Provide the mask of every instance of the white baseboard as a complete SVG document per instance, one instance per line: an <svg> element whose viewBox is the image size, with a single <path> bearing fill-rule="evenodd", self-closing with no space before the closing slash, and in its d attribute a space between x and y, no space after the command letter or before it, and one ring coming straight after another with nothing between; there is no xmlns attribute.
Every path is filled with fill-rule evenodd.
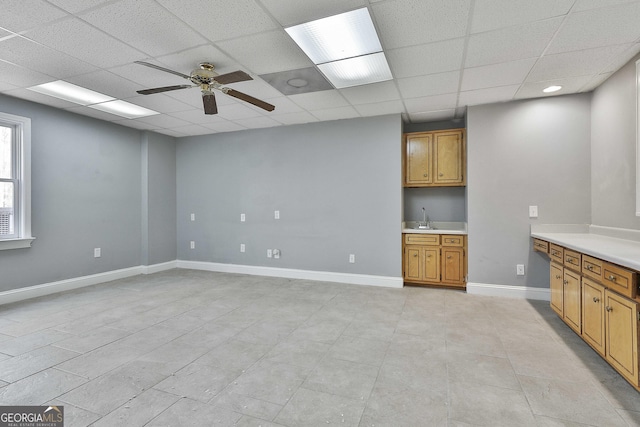
<svg viewBox="0 0 640 427"><path fill-rule="evenodd" d="M176 268L177 261L171 261L169 262L147 266L138 266L85 276L53 282L22 288L0 292L0 305L7 304L24 300L48 295L93 285L143 274L150 274Z"/></svg>
<svg viewBox="0 0 640 427"><path fill-rule="evenodd" d="M403 281L402 277L376 276L370 275L317 271L244 265L229 264L206 262L177 260L177 267L179 268L253 275L320 281L386 287L403 288Z"/></svg>
<svg viewBox="0 0 640 427"><path fill-rule="evenodd" d="M468 282L466 286L467 293L471 294L502 297L524 299L550 301L550 289L546 288L540 288L517 286L503 285L476 283Z"/></svg>

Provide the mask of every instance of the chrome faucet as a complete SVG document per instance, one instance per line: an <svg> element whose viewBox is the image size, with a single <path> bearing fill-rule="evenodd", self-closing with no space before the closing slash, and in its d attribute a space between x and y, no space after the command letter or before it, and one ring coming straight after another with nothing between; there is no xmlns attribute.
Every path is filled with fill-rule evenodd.
<svg viewBox="0 0 640 427"><path fill-rule="evenodd" d="M418 224L418 228L421 229L427 229L431 228L429 226L428 218L426 215L426 211L424 207L422 207L423 219L423 221Z"/></svg>

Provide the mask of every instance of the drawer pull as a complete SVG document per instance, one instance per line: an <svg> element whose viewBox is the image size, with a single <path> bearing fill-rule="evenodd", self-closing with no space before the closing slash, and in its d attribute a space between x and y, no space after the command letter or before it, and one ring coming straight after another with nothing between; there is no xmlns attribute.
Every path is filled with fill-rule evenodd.
<svg viewBox="0 0 640 427"><path fill-rule="evenodd" d="M600 300L599 298L595 297L593 297L593 301L594 303L598 303Z"/></svg>
<svg viewBox="0 0 640 427"><path fill-rule="evenodd" d="M559 275L556 275L555 277L556 279L560 279L563 277Z"/></svg>
<svg viewBox="0 0 640 427"><path fill-rule="evenodd" d="M587 266L586 264L586 269L590 271L593 271L593 266L589 264Z"/></svg>
<svg viewBox="0 0 640 427"><path fill-rule="evenodd" d="M609 312L613 311L612 307L608 306L605 306L605 310L608 312Z"/></svg>
<svg viewBox="0 0 640 427"><path fill-rule="evenodd" d="M613 275L609 275L608 279L611 281L615 282L617 278L617 277Z"/></svg>

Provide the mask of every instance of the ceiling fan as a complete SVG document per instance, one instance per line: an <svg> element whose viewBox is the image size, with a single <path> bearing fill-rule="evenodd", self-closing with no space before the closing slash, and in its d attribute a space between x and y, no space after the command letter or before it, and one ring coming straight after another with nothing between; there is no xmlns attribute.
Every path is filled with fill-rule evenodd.
<svg viewBox="0 0 640 427"><path fill-rule="evenodd" d="M200 87L202 94L204 109L204 113L208 115L218 114L217 106L213 89L218 90L225 94L236 98L268 111L273 111L275 106L234 89L229 88L223 85L254 79L245 72L239 70L225 74L219 75L214 71L214 65L207 62L203 62L199 64L199 68L195 69L188 75L153 64L141 61L135 61L135 63L179 76L190 81L194 85L177 85L141 90L136 91L138 94L147 95L164 92L195 87Z"/></svg>

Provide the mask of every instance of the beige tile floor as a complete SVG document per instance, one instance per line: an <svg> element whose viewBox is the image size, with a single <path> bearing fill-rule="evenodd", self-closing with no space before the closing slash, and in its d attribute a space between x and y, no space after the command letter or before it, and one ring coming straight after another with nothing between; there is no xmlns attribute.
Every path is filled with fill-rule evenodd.
<svg viewBox="0 0 640 427"><path fill-rule="evenodd" d="M553 314L547 303L474 296L457 291L419 288L394 289L182 270L173 271L127 279L11 305L0 306L0 405L64 404L67 426L330 426L613 426L640 425L640 395Z"/></svg>

